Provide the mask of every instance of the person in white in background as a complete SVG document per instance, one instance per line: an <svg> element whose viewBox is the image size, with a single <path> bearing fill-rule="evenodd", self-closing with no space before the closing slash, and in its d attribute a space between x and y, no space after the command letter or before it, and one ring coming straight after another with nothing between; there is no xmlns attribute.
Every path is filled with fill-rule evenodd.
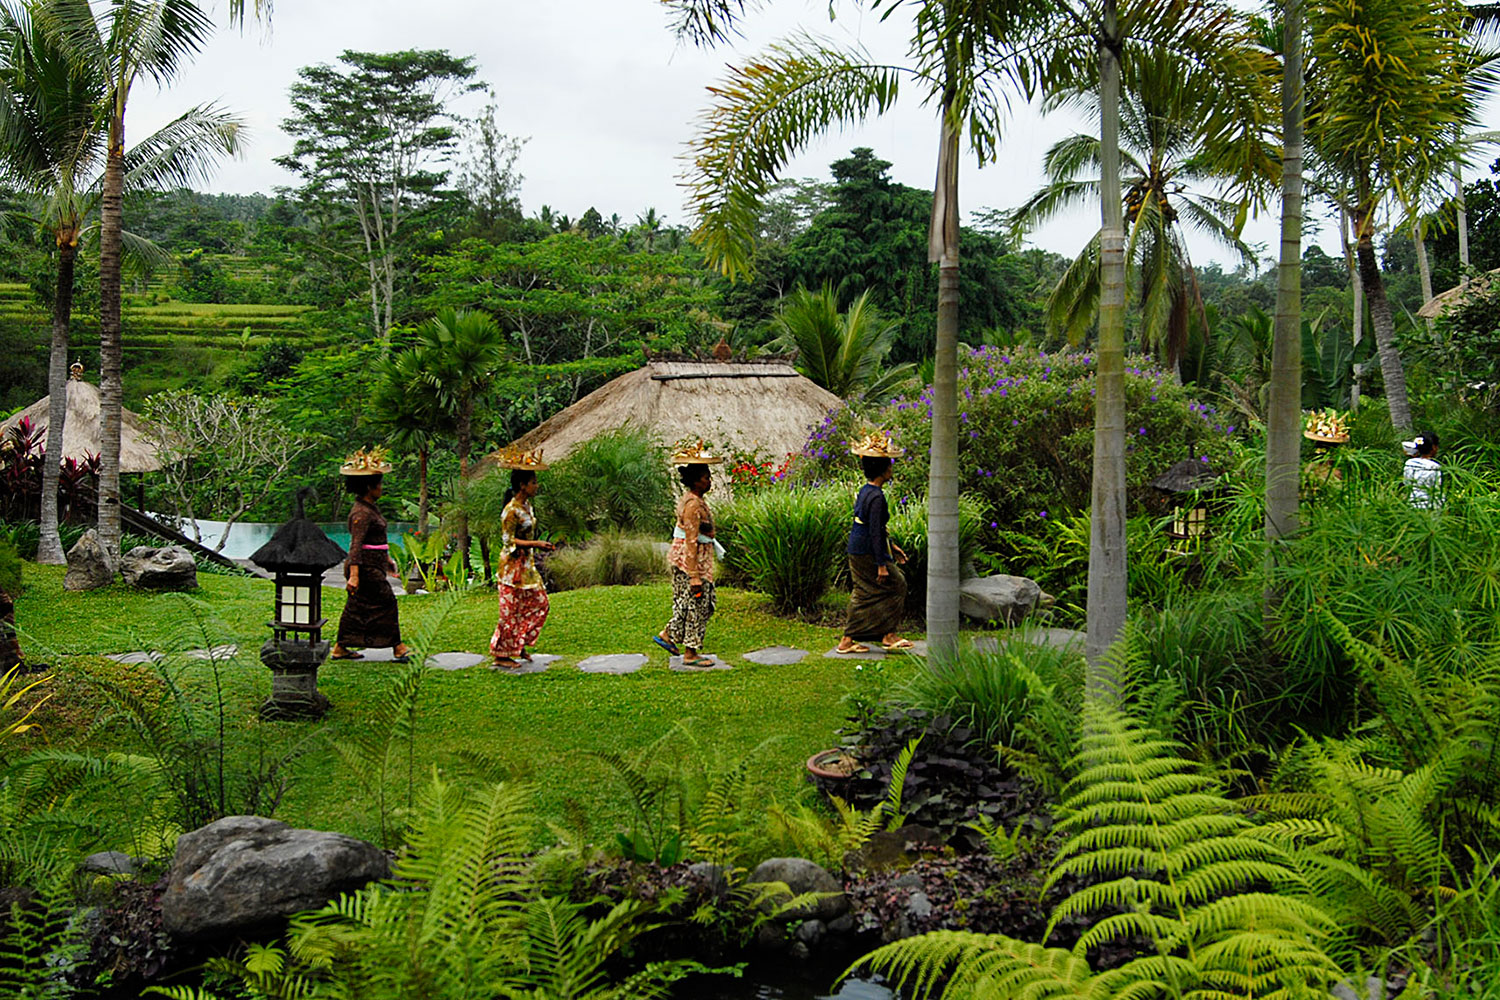
<svg viewBox="0 0 1500 1000"><path fill-rule="evenodd" d="M1403 450L1408 457L1403 468L1403 480L1410 485L1410 501L1413 507L1432 510L1440 508L1442 504L1440 495L1442 478L1441 468L1436 459L1438 444L1437 436L1428 430L1418 434L1411 440L1402 442Z"/></svg>

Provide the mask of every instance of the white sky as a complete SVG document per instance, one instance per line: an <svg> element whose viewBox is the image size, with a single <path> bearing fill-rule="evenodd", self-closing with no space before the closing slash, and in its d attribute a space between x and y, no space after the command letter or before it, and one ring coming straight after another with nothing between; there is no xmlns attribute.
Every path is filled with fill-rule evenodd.
<svg viewBox="0 0 1500 1000"><path fill-rule="evenodd" d="M778 0L746 21L746 36L735 47L704 51L678 44L668 30L668 13L655 0L278 0L269 32L253 23L243 34L223 27L168 93L143 85L133 94L128 131L137 136L148 133L194 103L216 101L244 115L251 129L246 156L223 166L207 189L226 192L269 192L292 178L271 161L291 147L278 125L288 115L287 89L302 66L335 61L343 49L377 51L438 47L476 58L481 78L497 91L501 129L529 140L518 162L524 210L532 215L544 204L575 218L592 206L628 221L652 206L671 224L687 224L679 157L708 98L704 88L723 79L724 67L799 29L812 30L845 44L857 42L879 59L898 61L905 55L908 21L885 22L843 3L836 21L827 20L828 0ZM930 189L935 171L936 128L931 114L909 90L892 113L861 128L824 137L790 165L784 176L829 179L828 164L856 146L869 146L891 163L894 180ZM965 210L1014 207L1041 184L1041 155L1053 142L1084 124L1064 114L1045 117L1021 106L1007 134L999 162L978 170L969 160L961 177L961 204ZM1034 244L1072 257L1099 226L1097 214L1081 211L1033 233ZM1261 218L1247 226L1247 240L1274 253L1275 218ZM1225 252L1200 239L1191 246L1195 260L1229 259ZM1328 231L1321 242L1336 253L1337 234ZM224 24L224 0L218 0L217 19Z"/></svg>

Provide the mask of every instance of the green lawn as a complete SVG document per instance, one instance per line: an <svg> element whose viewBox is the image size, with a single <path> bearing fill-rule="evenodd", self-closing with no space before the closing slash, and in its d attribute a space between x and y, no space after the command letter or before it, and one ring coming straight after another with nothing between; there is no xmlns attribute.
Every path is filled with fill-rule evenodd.
<svg viewBox="0 0 1500 1000"><path fill-rule="evenodd" d="M689 718L702 745L730 761L770 740L763 759L779 795L792 796L805 785L803 761L829 744L842 716L840 699L852 686L856 664L822 657L837 640L837 630L788 621L765 612L761 596L725 588L709 632L708 650L733 660L734 670L681 675L667 670L666 655L649 641L670 610L669 587L658 584L556 593L539 649L565 657L545 673L510 677L482 667L457 672L427 671L422 686L415 766L418 778L465 750L485 751L535 783L541 819L558 821L580 813L591 820L593 836L606 838L627 821L628 801L617 781L587 750L640 748ZM202 574L199 594L146 596L119 585L83 595L62 591L60 568L29 566L17 613L30 657L58 659L55 704L43 709L44 738L54 745L123 749L120 729L109 725L86 681L90 675L122 673L101 654L144 648L179 650L226 641L238 643L243 652L224 674L237 739L279 746L305 741L298 776L277 816L293 823L373 837L378 820L369 798L328 742L361 730L402 669L399 665L352 661L329 662L320 672L320 687L335 705L323 724L261 723L253 712L269 690L269 675L255 657L271 607L269 582ZM495 615L493 593L483 590L459 599L439 622L444 599L418 595L400 598L403 629L409 639L431 633L430 651L485 652ZM646 652L649 664L632 676L589 675L573 669L582 657L605 652ZM740 659L737 654L777 643L808 649L813 654L794 667L764 667ZM195 690L205 691L213 676L206 663L169 659ZM325 613L335 621L343 604L343 592L325 589Z"/></svg>

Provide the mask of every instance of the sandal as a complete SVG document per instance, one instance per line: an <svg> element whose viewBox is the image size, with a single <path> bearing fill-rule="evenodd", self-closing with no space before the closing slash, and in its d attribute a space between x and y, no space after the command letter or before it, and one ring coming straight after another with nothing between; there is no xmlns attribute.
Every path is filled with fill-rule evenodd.
<svg viewBox="0 0 1500 1000"><path fill-rule="evenodd" d="M882 643L882 650L893 652L898 651L909 650L914 648L914 643L904 638L900 638L890 643Z"/></svg>
<svg viewBox="0 0 1500 1000"><path fill-rule="evenodd" d="M700 655L690 659L684 659L682 663L682 667L693 668L711 668L717 666L717 662L712 657Z"/></svg>
<svg viewBox="0 0 1500 1000"><path fill-rule="evenodd" d="M673 656L680 655L680 649L676 644L665 638L660 635L654 635L653 642Z"/></svg>
<svg viewBox="0 0 1500 1000"><path fill-rule="evenodd" d="M844 654L867 653L871 651L869 646L858 642L854 642L846 648L841 645L835 648L834 652L837 654Z"/></svg>
<svg viewBox="0 0 1500 1000"><path fill-rule="evenodd" d="M492 661L492 666L503 669L517 669L521 666L516 659L511 657L494 657Z"/></svg>
<svg viewBox="0 0 1500 1000"><path fill-rule="evenodd" d="M364 653L346 650L341 653L332 653L329 659L342 660L356 660L364 658Z"/></svg>

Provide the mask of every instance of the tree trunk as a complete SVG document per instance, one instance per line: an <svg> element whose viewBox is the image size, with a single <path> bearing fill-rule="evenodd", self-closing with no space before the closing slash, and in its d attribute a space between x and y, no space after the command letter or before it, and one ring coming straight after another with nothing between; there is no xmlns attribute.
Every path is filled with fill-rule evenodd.
<svg viewBox="0 0 1500 1000"><path fill-rule="evenodd" d="M59 254L52 322L48 385L50 401L40 512L40 532L36 560L39 564L62 565L66 560L59 533L59 484L65 426L69 377L69 334L77 248L77 232L59 233L57 244Z"/></svg>
<svg viewBox="0 0 1500 1000"><path fill-rule="evenodd" d="M957 648L959 624L960 555L959 550L957 372L959 304L959 232L958 193L959 131L949 117L952 104L945 100L937 179L929 237L929 258L939 262L939 277L934 368L932 434L928 490L928 570L926 606L928 644L931 653L952 652Z"/></svg>
<svg viewBox="0 0 1500 1000"><path fill-rule="evenodd" d="M1340 208L1340 232L1342 246L1350 274L1353 309L1352 322L1352 344L1356 347L1363 341L1363 325L1365 309L1365 303L1362 279L1349 235L1350 220L1348 212ZM1352 366L1352 377L1350 393L1350 409L1358 409L1360 393L1360 381L1364 368L1363 363L1357 363Z"/></svg>
<svg viewBox="0 0 1500 1000"><path fill-rule="evenodd" d="M1119 36L1116 0L1104 0L1104 39L1100 44L1101 169L1100 298L1096 361L1094 446L1091 508L1090 562L1088 572L1086 657L1087 661L1086 692L1090 697L1112 700L1118 698L1118 680L1106 656L1124 628L1127 602L1124 350L1126 269L1119 153L1120 97L1120 68L1116 48Z"/></svg>
<svg viewBox="0 0 1500 1000"><path fill-rule="evenodd" d="M1372 227L1367 215L1358 232L1357 253L1384 382L1384 389L1393 427L1400 433L1408 433L1412 428L1410 408L1406 391L1403 365L1395 343L1393 319L1373 245Z"/></svg>
<svg viewBox="0 0 1500 1000"><path fill-rule="evenodd" d="M1459 258L1461 271L1460 285L1468 285L1468 270L1470 265L1466 203L1462 170L1462 165L1455 165L1453 173L1455 189L1456 222Z"/></svg>
<svg viewBox="0 0 1500 1000"><path fill-rule="evenodd" d="M417 532L425 538L427 530L430 504L430 491L428 475L428 465L429 447L424 444L418 449L419 467L419 498Z"/></svg>
<svg viewBox="0 0 1500 1000"><path fill-rule="evenodd" d="M467 482L468 462L472 422L473 403L471 398L466 397L460 404L457 425L457 433L458 455L460 463L460 487ZM470 540L466 515L460 503L455 514L456 537L467 584L467 575L471 568L470 550Z"/></svg>
<svg viewBox="0 0 1500 1000"><path fill-rule="evenodd" d="M124 149L124 102L120 99L115 108L110 130L109 147L103 182L100 221L100 274L101 438L98 517L98 532L102 547L112 560L118 560L121 535L120 508L120 462L122 417L121 236L123 223Z"/></svg>
<svg viewBox="0 0 1500 1000"><path fill-rule="evenodd" d="M1413 240L1416 251L1423 302L1430 301L1433 297L1433 290L1430 265L1424 238L1425 222L1420 219L1415 224L1413 230ZM1433 335L1435 328L1435 322L1431 317L1424 320L1429 335Z"/></svg>
<svg viewBox="0 0 1500 1000"><path fill-rule="evenodd" d="M1265 533L1275 555L1275 542L1297 531L1302 430L1301 407L1302 362L1300 257L1303 214L1303 123L1302 0L1286 0L1283 50L1282 113L1283 140L1281 236L1267 429ZM1274 598L1269 590L1266 595L1268 607Z"/></svg>

